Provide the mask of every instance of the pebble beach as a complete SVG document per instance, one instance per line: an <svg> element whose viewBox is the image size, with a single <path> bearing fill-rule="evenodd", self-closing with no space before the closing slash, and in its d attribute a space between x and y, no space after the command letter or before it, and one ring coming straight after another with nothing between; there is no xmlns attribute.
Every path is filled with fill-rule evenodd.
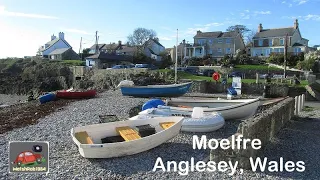
<svg viewBox="0 0 320 180"><path fill-rule="evenodd" d="M274 160L281 157L297 160L303 160L306 164L306 171L303 173L294 172L290 173L281 172L275 173L253 172L245 169L241 175L239 171L231 177L228 173L216 172L189 172L188 175L182 176L177 172L152 171L157 158L161 157L163 161L190 161L191 156L197 161L202 161L208 158L210 150L200 150L192 148L192 135L207 135L207 138L212 138L219 139L228 137L236 132L237 128L238 122L227 121L224 127L212 133L186 133L182 132L171 140L151 150L138 154L119 158L105 159L85 159L80 155L76 146L73 142L70 136L70 129L74 127L92 124L99 123L99 115L110 114L116 115L121 119L128 118L130 109L147 101L147 98L132 98L122 96L120 90L108 91L100 94L97 98L72 102L66 106L40 119L37 124L27 126L15 129L0 135L0 173L0 179L320 179L318 170L320 166L319 162L320 158L316 153L320 147L319 130L320 126L320 109L318 108L311 111L301 113L299 117L292 120L266 148L264 156ZM50 169L48 174L8 174L8 141L49 141L50 147ZM11 105L27 98L25 97L15 97L7 95L0 95L0 103Z"/></svg>

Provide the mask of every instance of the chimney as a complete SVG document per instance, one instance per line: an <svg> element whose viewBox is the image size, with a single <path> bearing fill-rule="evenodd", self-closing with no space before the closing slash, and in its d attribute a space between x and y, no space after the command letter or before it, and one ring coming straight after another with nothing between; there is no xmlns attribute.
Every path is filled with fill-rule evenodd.
<svg viewBox="0 0 320 180"><path fill-rule="evenodd" d="M185 38L183 41L183 44L185 44Z"/></svg>
<svg viewBox="0 0 320 180"><path fill-rule="evenodd" d="M122 42L119 40L118 43L120 46Z"/></svg>
<svg viewBox="0 0 320 180"><path fill-rule="evenodd" d="M57 38L56 37L55 35L54 37L54 33L51 37L51 41Z"/></svg>
<svg viewBox="0 0 320 180"><path fill-rule="evenodd" d="M59 39L65 40L64 39L64 33L63 32L59 32Z"/></svg>
<svg viewBox="0 0 320 180"><path fill-rule="evenodd" d="M261 22L258 27L258 32L261 32L263 29Z"/></svg>
<svg viewBox="0 0 320 180"><path fill-rule="evenodd" d="M298 29L299 25L298 20L297 18L294 23L294 29Z"/></svg>
<svg viewBox="0 0 320 180"><path fill-rule="evenodd" d="M197 35L201 33L202 33L199 29L197 32Z"/></svg>

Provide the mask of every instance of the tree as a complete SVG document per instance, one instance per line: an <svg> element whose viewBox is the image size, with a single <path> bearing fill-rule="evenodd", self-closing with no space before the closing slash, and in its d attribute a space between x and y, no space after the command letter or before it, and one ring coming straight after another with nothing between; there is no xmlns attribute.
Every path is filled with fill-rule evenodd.
<svg viewBox="0 0 320 180"><path fill-rule="evenodd" d="M252 43L253 45L253 38L257 32L257 31L253 29L247 32L245 38L246 36L246 44Z"/></svg>
<svg viewBox="0 0 320 180"><path fill-rule="evenodd" d="M149 40L150 39L154 39L158 41L157 35L155 31L151 29L139 28L138 28L134 30L133 34L130 34L127 38L129 45L136 46L141 46L145 44L145 42Z"/></svg>
<svg viewBox="0 0 320 180"><path fill-rule="evenodd" d="M171 66L172 64L173 66L173 62L170 55L166 52L162 52L160 53L161 59L161 60L158 65L160 69L164 69Z"/></svg>
<svg viewBox="0 0 320 180"><path fill-rule="evenodd" d="M249 38L255 36L251 34L256 31L253 31L249 29L244 25L233 25L235 26L230 26L225 30L229 32L234 31L239 32L241 35L241 37L246 37L247 41L248 41Z"/></svg>

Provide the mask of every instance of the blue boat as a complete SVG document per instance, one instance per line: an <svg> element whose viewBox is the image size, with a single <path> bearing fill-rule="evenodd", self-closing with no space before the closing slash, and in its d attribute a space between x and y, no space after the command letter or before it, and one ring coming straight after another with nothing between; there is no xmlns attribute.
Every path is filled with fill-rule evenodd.
<svg viewBox="0 0 320 180"><path fill-rule="evenodd" d="M190 82L186 83L177 84L163 85L158 85L138 86L133 86L121 87L121 91L124 96L144 97L174 97L181 96L188 92L189 89L192 83L193 82Z"/></svg>
<svg viewBox="0 0 320 180"><path fill-rule="evenodd" d="M41 104L43 104L47 102L49 102L55 100L56 96L54 93L49 93L44 95L43 95L39 97L39 100Z"/></svg>

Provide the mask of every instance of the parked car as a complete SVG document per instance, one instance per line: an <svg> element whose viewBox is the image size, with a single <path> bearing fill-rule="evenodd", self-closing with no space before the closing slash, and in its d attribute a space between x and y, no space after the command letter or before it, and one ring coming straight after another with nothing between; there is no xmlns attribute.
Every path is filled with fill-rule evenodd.
<svg viewBox="0 0 320 180"><path fill-rule="evenodd" d="M229 77L241 77L244 75L242 74L244 73L235 71L233 72L232 73L227 76Z"/></svg>
<svg viewBox="0 0 320 180"><path fill-rule="evenodd" d="M124 65L123 65L116 65L111 68L113 69L124 69L128 67Z"/></svg>
<svg viewBox="0 0 320 180"><path fill-rule="evenodd" d="M198 74L202 76L205 76L212 77L213 73L214 73L216 72L212 69L207 69L200 71Z"/></svg>
<svg viewBox="0 0 320 180"><path fill-rule="evenodd" d="M13 163L13 164L17 164L18 167L25 166L25 165L40 164L44 161L44 158L40 155L42 154L35 154L30 151L26 151L22 152L18 155Z"/></svg>
<svg viewBox="0 0 320 180"><path fill-rule="evenodd" d="M133 64L129 64L131 65L127 65L127 68L135 68L135 65Z"/></svg>
<svg viewBox="0 0 320 180"><path fill-rule="evenodd" d="M185 72L195 75L198 75L199 71L199 68L197 67L187 67L184 69L184 73Z"/></svg>
<svg viewBox="0 0 320 180"><path fill-rule="evenodd" d="M157 69L159 68L152 64L137 64L136 63L135 68L145 68L153 70Z"/></svg>

